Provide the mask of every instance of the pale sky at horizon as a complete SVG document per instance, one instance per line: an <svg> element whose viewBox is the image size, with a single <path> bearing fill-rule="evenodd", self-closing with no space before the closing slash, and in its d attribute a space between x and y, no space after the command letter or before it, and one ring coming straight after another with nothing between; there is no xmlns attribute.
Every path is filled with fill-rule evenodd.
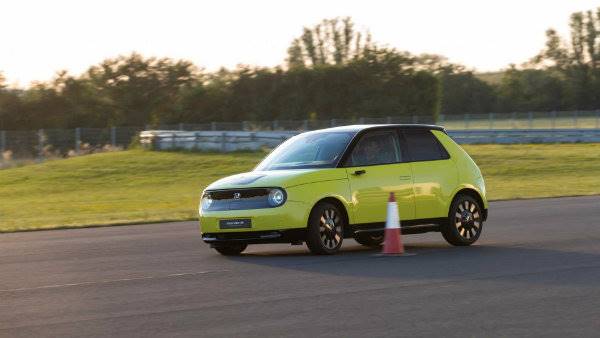
<svg viewBox="0 0 600 338"><path fill-rule="evenodd" d="M324 18L351 16L359 28L369 28L376 42L417 54L432 53L444 55L450 60L481 71L499 70L513 63L520 64L536 54L544 46L546 29L554 27L564 36L568 36L568 19L572 12L593 9L600 6L600 2L588 0L567 0L551 1L519 0L489 1L463 0L446 1L440 0L400 1L310 0L291 2L270 0L172 1L96 0L77 1L57 0L50 1L11 0L0 2L0 70L11 86L26 87L33 81L48 81L62 68L76 75L107 58L136 51L144 55L187 59L208 70L215 70L222 66L232 68L239 64L274 66L283 63L291 40L302 33L302 26L312 26Z"/></svg>

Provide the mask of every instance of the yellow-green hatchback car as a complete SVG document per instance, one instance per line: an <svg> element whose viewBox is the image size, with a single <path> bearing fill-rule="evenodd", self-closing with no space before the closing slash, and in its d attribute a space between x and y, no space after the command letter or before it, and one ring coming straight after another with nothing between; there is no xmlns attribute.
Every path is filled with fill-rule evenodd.
<svg viewBox="0 0 600 338"><path fill-rule="evenodd" d="M386 207L390 191L395 194L400 216L402 234L410 234L437 231L452 245L464 246L472 244L480 237L488 212L488 205L483 177L478 167L468 154L448 136L443 127L431 125L356 125L306 132L290 138L275 149L251 172L226 177L209 185L202 194L199 215L202 239L223 255L237 255L244 251L248 244L275 243L306 244L314 254L334 254L339 250L344 239L353 237L359 243L368 246L379 246L382 242L386 216Z"/></svg>

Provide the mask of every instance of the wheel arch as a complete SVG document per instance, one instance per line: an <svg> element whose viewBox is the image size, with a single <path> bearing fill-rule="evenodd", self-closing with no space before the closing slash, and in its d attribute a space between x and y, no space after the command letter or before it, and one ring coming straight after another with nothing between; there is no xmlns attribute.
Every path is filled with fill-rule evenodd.
<svg viewBox="0 0 600 338"><path fill-rule="evenodd" d="M463 187L463 188L457 191L454 195L450 204L450 208L459 195L466 195L471 197L475 199L480 205L483 211L483 216L482 220L486 222L488 214L488 210L486 207L483 199L479 192L475 189L467 187Z"/></svg>
<svg viewBox="0 0 600 338"><path fill-rule="evenodd" d="M334 204L340 211L345 222L344 237L351 235L350 221L348 211L344 203L339 199L335 197L331 196L327 196L320 199L314 203L309 213L307 220L307 228L310 221L310 217L318 204L327 202Z"/></svg>

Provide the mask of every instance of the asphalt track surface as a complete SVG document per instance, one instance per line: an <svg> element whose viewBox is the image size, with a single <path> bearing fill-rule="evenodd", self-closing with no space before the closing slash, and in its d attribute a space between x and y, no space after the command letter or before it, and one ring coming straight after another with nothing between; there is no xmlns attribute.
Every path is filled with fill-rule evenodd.
<svg viewBox="0 0 600 338"><path fill-rule="evenodd" d="M405 236L407 248L415 256L378 258L373 250L363 248L351 240L345 241L341 254L326 257L310 255L304 246L274 245L251 246L245 255L235 258L221 257L202 243L195 222L0 234L0 337L73 337L224 336L372 337L391 336L598 336L600 329L600 197L585 197L496 202L491 204L490 217L480 241L472 247L460 248L447 246L439 233Z"/></svg>

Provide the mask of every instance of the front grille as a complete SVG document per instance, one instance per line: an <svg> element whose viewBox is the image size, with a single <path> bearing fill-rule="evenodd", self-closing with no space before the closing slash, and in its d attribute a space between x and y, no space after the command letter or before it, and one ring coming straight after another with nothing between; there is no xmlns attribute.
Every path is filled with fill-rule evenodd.
<svg viewBox="0 0 600 338"><path fill-rule="evenodd" d="M207 191L206 194L209 194L213 201L211 205L207 210L211 211L232 210L257 209L262 208L269 208L270 206L268 201L268 197L270 190L269 188L252 188L250 189L220 190L214 191Z"/></svg>
<svg viewBox="0 0 600 338"><path fill-rule="evenodd" d="M259 197L268 195L271 189L265 188L253 188L251 189L247 189L225 190L221 190L209 191L213 200L231 200L235 199L234 195L237 193L241 197L238 199L246 199Z"/></svg>

